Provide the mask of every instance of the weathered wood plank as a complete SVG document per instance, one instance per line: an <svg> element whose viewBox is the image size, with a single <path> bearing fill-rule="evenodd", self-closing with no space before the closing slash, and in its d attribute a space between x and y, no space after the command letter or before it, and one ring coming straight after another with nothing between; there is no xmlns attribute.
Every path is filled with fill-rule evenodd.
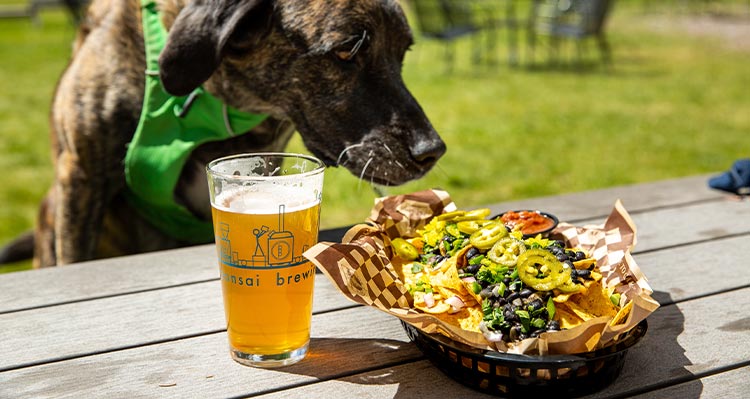
<svg viewBox="0 0 750 399"><path fill-rule="evenodd" d="M18 398L101 397L116 397L139 398L168 397L215 398L249 394L300 384L310 384L320 380L333 378L344 373L354 373L395 363L415 361L423 356L409 341L401 325L395 318L370 308L357 308L314 316L309 356L300 363L279 370L268 370L245 367L233 362L228 353L225 333L219 333L156 345L142 347L7 372L0 374L0 397Z"/></svg>
<svg viewBox="0 0 750 399"><path fill-rule="evenodd" d="M219 271L214 244L181 249L100 260L59 267L11 273L0 275L0 313L4 313L24 309L140 291L218 279Z"/></svg>
<svg viewBox="0 0 750 399"><path fill-rule="evenodd" d="M641 184L619 186L606 189L586 191L547 197L532 198L489 205L494 212L502 212L515 209L537 209L544 210L559 216L569 221L574 221L592 218L592 216L604 218L609 214L616 200L621 199L628 210L634 213L654 209L715 200L719 200L725 196L716 191L708 189L707 184L708 174Z"/></svg>
<svg viewBox="0 0 750 399"><path fill-rule="evenodd" d="M742 260L747 257L748 237L743 236L716 240L683 247L678 247L634 255L635 260L644 273L655 292L654 297L662 304L674 302L718 292L750 286L750 262Z"/></svg>
<svg viewBox="0 0 750 399"><path fill-rule="evenodd" d="M88 262L57 268L0 275L0 313L81 300L205 281L217 278L218 268L215 261L215 248L212 244L189 248ZM617 198L624 199L628 211L634 211L673 206L723 198L719 195L705 188L705 175L633 186L626 186L594 191L508 202L492 205L495 211L524 208L544 209L570 221L595 217L600 217L597 221L608 214ZM338 240L346 229L336 229L331 232L320 232L323 240ZM717 230L721 226L705 227ZM647 237L641 237L642 242L646 242ZM45 286L43 291L35 287Z"/></svg>
<svg viewBox="0 0 750 399"><path fill-rule="evenodd" d="M273 399L322 398L339 398L344 396L333 394L339 392L346 392L345 397L358 399L405 398L494 398L497 397L472 390L448 377L427 360L421 360L412 363L401 365L306 386L257 396L257 398Z"/></svg>
<svg viewBox="0 0 750 399"><path fill-rule="evenodd" d="M61 396L74 392L87 397L107 396L152 397L157 394L198 397L226 397L271 392L292 386L289 392L307 397L335 397L345 389L349 397L379 397L393 393L420 393L419 397L440 396L454 389L448 376L431 370L423 377L406 374L399 370L423 367L411 362L420 357L413 347L404 344L407 339L398 322L391 317L369 308L357 307L351 309L316 315L313 322L314 350L309 359L293 367L276 370L258 370L234 365L226 354L225 335L221 333L107 353L0 373L0 392L44 397L44 392L50 392L50 396ZM741 306L727 306L746 303L750 296L750 288L698 299L660 308L649 320L649 332L643 340L629 351L622 374L616 382L601 393L605 397L626 393L635 387L661 384L747 362L750 357L750 351L745 342L748 326L747 317ZM720 344L707 346L706 341ZM273 395L286 396L285 391ZM158 384L175 385L164 388Z"/></svg>
<svg viewBox="0 0 750 399"><path fill-rule="evenodd" d="M219 331L225 328L221 289L219 281L198 284L101 299L0 315L0 370L28 363L112 350L182 337ZM324 276L318 275L315 282L313 313L357 306L334 289ZM45 342L45 345L26 345L30 343Z"/></svg>
<svg viewBox="0 0 750 399"><path fill-rule="evenodd" d="M750 393L750 367L746 366L745 367L687 382L667 388L654 391L631 397L635 399L687 398L711 398L734 399L747 398Z"/></svg>

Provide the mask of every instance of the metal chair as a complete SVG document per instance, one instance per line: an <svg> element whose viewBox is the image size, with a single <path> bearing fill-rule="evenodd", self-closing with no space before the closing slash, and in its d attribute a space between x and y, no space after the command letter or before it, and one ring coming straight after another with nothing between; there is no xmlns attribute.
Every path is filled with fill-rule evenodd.
<svg viewBox="0 0 750 399"><path fill-rule="evenodd" d="M530 50L529 57L532 63L534 50L539 35L549 36L550 46L550 60L554 62L558 61L560 43L561 39L570 39L576 42L578 57L580 62L584 48L584 40L588 38L595 38L603 61L606 65L612 62L611 48L606 38L605 24L613 5L613 0L533 0L528 25L528 38Z"/></svg>
<svg viewBox="0 0 750 399"><path fill-rule="evenodd" d="M416 26L420 35L425 38L439 41L445 44L445 61L449 71L453 67L455 56L455 41L460 38L468 36L473 37L473 58L476 63L481 57L479 44L477 42L477 34L482 28L475 22L470 1L452 0L409 0L416 19Z"/></svg>

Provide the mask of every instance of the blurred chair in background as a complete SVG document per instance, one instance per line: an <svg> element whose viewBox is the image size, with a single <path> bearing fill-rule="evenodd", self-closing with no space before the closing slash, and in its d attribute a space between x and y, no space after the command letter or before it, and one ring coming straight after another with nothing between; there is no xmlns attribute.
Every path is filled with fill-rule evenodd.
<svg viewBox="0 0 750 399"><path fill-rule="evenodd" d="M454 65L456 40L467 36L472 36L473 59L476 64L481 58L481 52L478 33L482 28L474 20L471 1L445 0L409 0L416 20L416 27L422 37L439 41L445 44L445 61L447 70L451 70Z"/></svg>
<svg viewBox="0 0 750 399"><path fill-rule="evenodd" d="M577 52L577 58L579 62L583 59L586 39L592 38L596 40L602 61L606 64L610 64L612 59L611 48L606 38L605 23L611 11L613 0L533 0L527 26L529 50L529 60L533 65L534 51L540 36L546 36L549 41L549 62L558 63L560 56L560 43L562 39L569 39L575 41Z"/></svg>
<svg viewBox="0 0 750 399"><path fill-rule="evenodd" d="M522 25L521 21L517 18L516 9L517 0L470 0L475 16L475 20L479 21L480 26L487 31L486 38L488 43L487 47L490 52L490 56L494 56L495 42L499 31L503 28L507 30L507 38L508 56L509 64L516 65L519 63L518 47L519 29Z"/></svg>

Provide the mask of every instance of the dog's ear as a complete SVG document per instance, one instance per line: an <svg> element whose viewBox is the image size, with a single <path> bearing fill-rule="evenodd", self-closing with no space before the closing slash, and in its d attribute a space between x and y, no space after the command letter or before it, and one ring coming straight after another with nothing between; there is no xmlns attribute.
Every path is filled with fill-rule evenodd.
<svg viewBox="0 0 750 399"><path fill-rule="evenodd" d="M240 22L249 14L260 7L267 0L194 0L181 10L169 32L166 44L159 58L160 78L164 89L170 94L180 96L187 95L209 78L221 62L222 52L225 44Z"/></svg>

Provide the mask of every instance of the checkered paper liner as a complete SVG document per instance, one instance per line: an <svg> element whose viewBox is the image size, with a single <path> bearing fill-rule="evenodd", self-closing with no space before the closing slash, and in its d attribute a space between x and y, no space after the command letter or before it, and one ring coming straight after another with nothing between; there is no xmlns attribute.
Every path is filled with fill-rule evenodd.
<svg viewBox="0 0 750 399"><path fill-rule="evenodd" d="M433 315L421 312L413 308L413 299L395 269L400 266L390 245L391 239L398 237L413 237L434 216L457 209L447 192L436 190L428 190L410 194L378 198L366 223L353 226L344 236L341 243L320 242L303 254L322 271L346 297L357 303L374 307L413 325L426 333L440 333L456 341L482 349L495 349L503 352L533 354L567 354L587 352L608 345L635 326L659 307L658 303L651 298L652 291L645 277L636 264L630 253L636 242L636 227L619 199L603 226L578 226L563 222L551 233L551 237L565 240L569 247L580 247L595 258L606 285L622 295L622 305L632 300L633 308L624 322L611 327L609 317L598 317L574 328L525 340L512 346L499 343L494 347L479 333L464 330Z"/></svg>

